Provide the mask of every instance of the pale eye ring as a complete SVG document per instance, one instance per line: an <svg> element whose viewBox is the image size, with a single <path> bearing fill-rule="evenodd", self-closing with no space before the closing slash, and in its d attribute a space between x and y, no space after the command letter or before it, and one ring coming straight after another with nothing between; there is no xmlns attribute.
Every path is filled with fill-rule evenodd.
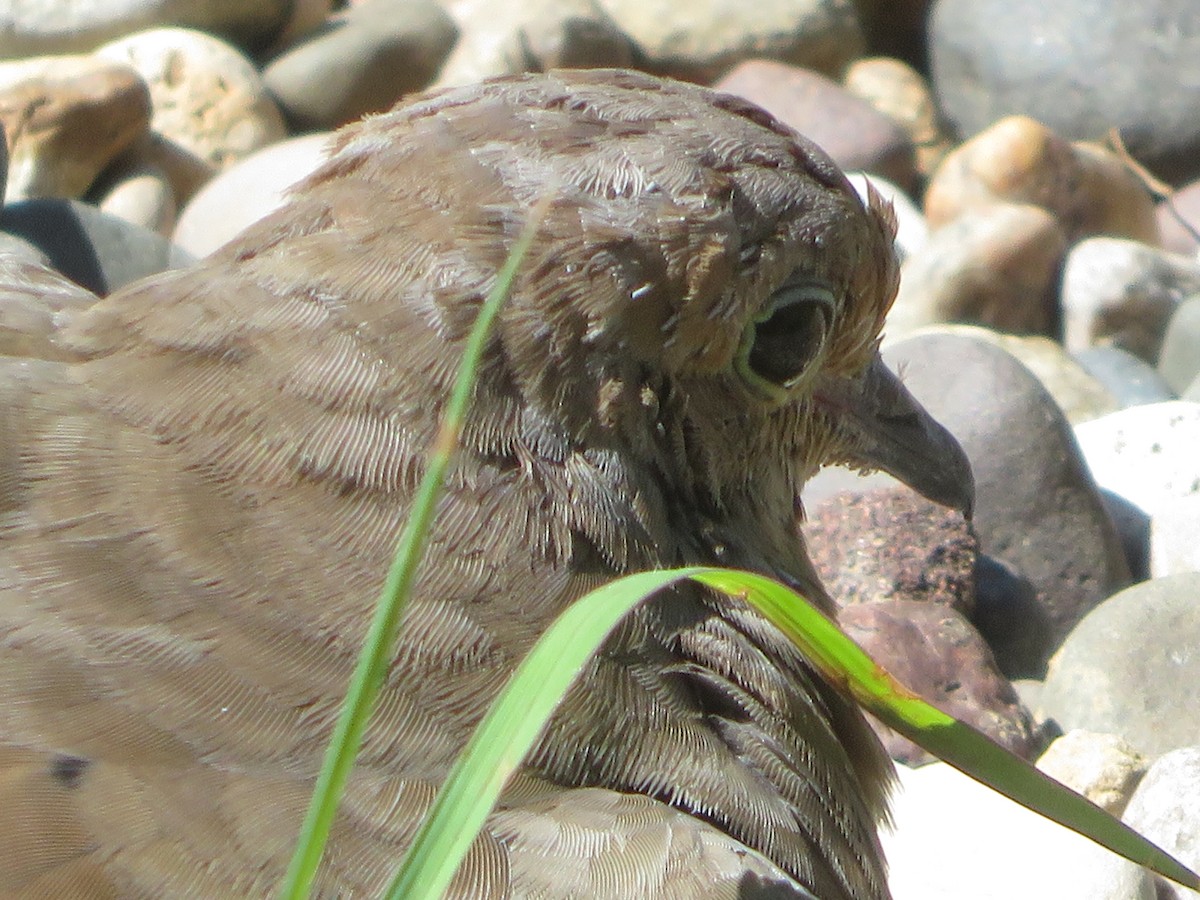
<svg viewBox="0 0 1200 900"><path fill-rule="evenodd" d="M762 389L786 390L795 385L821 353L832 325L836 298L827 286L810 282L789 282L774 293L766 310L746 327L739 350L738 369L741 376Z"/></svg>

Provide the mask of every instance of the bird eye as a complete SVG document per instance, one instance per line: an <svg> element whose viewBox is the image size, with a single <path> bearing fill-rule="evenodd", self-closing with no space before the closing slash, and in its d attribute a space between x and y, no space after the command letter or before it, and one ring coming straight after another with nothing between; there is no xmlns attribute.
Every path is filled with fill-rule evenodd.
<svg viewBox="0 0 1200 900"><path fill-rule="evenodd" d="M797 381L821 351L833 319L834 297L830 289L810 283L792 283L784 286L773 295L771 304L765 313L747 326L738 358L738 368L741 375L756 386L767 388L770 393L789 388Z"/></svg>

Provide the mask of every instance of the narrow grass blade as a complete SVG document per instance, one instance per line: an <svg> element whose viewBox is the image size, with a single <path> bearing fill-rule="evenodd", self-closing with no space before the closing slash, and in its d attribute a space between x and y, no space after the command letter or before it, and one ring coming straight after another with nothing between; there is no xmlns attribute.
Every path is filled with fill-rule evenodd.
<svg viewBox="0 0 1200 900"><path fill-rule="evenodd" d="M458 441L477 370L492 322L509 294L517 272L531 244L549 201L548 197L533 208L469 334L463 358L446 409L389 572L316 783L294 855L291 859L280 896L289 900L301 900L308 896L348 777L391 657L397 623L405 606L419 564L442 484Z"/></svg>

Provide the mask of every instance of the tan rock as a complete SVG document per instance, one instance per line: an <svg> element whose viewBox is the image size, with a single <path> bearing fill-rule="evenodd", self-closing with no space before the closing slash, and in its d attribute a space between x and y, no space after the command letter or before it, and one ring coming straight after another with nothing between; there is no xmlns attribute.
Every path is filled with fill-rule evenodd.
<svg viewBox="0 0 1200 900"><path fill-rule="evenodd" d="M59 56L0 63L0 121L7 138L9 157L7 196L9 201L41 197L77 198L87 191L100 172L119 154L147 130L150 119L150 97L143 79L131 67L89 56Z"/></svg>
<svg viewBox="0 0 1200 900"><path fill-rule="evenodd" d="M865 100L904 129L915 147L917 168L922 175L929 176L953 147L953 142L942 126L935 101L926 81L917 71L899 60L888 57L871 57L858 60L849 67L843 79L844 86L853 94Z"/></svg>
<svg viewBox="0 0 1200 900"><path fill-rule="evenodd" d="M1116 154L1101 145L1088 142L1077 142L1071 145L1081 166L1082 179L1080 184L1081 206L1078 232L1080 236L1106 236L1127 238L1153 245L1160 244L1160 234L1154 198L1145 186Z"/></svg>
<svg viewBox="0 0 1200 900"><path fill-rule="evenodd" d="M888 317L888 333L898 335L933 323L960 322L982 324L1005 331L1051 335L1055 329L1057 274L1068 243L1058 219L1039 206L995 203L965 212L930 235L928 242L903 263L899 296Z"/></svg>

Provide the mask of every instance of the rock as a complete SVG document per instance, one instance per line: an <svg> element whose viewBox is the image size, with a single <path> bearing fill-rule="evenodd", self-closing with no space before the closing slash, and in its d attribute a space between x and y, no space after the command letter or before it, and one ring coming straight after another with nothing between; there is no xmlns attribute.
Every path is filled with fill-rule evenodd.
<svg viewBox="0 0 1200 900"><path fill-rule="evenodd" d="M891 204L897 223L897 232L894 245L898 257L901 262L924 246L928 239L929 232L922 213L908 195L896 185L881 176L851 171L846 173L848 178L865 203L868 199L868 183L886 200Z"/></svg>
<svg viewBox="0 0 1200 900"><path fill-rule="evenodd" d="M977 542L962 514L934 504L907 489L861 494L839 493L811 507L803 529L809 552L822 581L839 606L889 599L942 603L969 615L974 605L974 570Z"/></svg>
<svg viewBox="0 0 1200 900"><path fill-rule="evenodd" d="M0 59L90 51L103 43L139 30L168 25L174 25L212 32L250 50L263 46L276 36L287 20L297 0L121 0L117 2L91 2L72 0L68 2L17 2L0 5Z"/></svg>
<svg viewBox="0 0 1200 900"><path fill-rule="evenodd" d="M1160 232L1160 243L1164 249L1174 253L1195 256L1200 247L1200 180L1192 181L1176 190L1169 199L1161 200L1155 208Z"/></svg>
<svg viewBox="0 0 1200 900"><path fill-rule="evenodd" d="M263 80L290 121L299 131L331 130L369 113L387 110L403 95L429 85L458 37L458 29L447 13L431 0L370 0L351 7L330 21L327 26L271 61L263 73Z"/></svg>
<svg viewBox="0 0 1200 900"><path fill-rule="evenodd" d="M1159 506L1149 522L1149 574L1155 578L1185 572L1200 572L1200 541L1196 540L1200 532L1200 494L1166 502Z"/></svg>
<svg viewBox="0 0 1200 900"><path fill-rule="evenodd" d="M1081 169L1070 143L1040 123L1024 116L1013 116L1000 120L958 147L946 157L930 179L924 198L925 214L932 228L936 228L955 219L966 211L1000 202L1038 206L1054 214L1067 232L1073 233L1079 216L1077 188Z"/></svg>
<svg viewBox="0 0 1200 900"><path fill-rule="evenodd" d="M1053 334L1057 317L1056 302L1057 277L1067 240L1055 217L1043 209L1030 205L995 204L963 213L951 223L933 231L925 245L904 261L898 297L888 317L888 333L903 334L927 325L948 322L980 323L1002 330L1021 333Z"/></svg>
<svg viewBox="0 0 1200 900"><path fill-rule="evenodd" d="M462 85L493 76L528 71L543 71L558 67L583 68L636 68L637 51L631 39L613 20L597 0L452 0L448 7L462 34L437 77L436 86Z"/></svg>
<svg viewBox="0 0 1200 900"><path fill-rule="evenodd" d="M1044 336L1003 334L987 328L962 325L943 325L938 330L942 333L959 334L998 345L1012 355L1034 374L1072 424L1097 418L1119 409L1120 405L1106 387L1063 349L1060 343Z"/></svg>
<svg viewBox="0 0 1200 900"><path fill-rule="evenodd" d="M177 208L174 192L166 174L160 167L150 164L121 165L106 172L101 182L94 187L89 199L102 211L169 238L175 226Z"/></svg>
<svg viewBox="0 0 1200 900"><path fill-rule="evenodd" d="M1200 677L1200 617L1196 613L1196 598L1200 590L1200 573L1184 573L1135 584L1096 607L1075 627L1051 661L1042 696L1042 711L1067 730L1080 729L1119 734L1140 751L1155 756L1177 748L1200 745L1200 715L1196 708L1195 687Z"/></svg>
<svg viewBox="0 0 1200 900"><path fill-rule="evenodd" d="M966 211L997 202L1039 205L1056 216L1071 242L1090 235L1109 235L1157 244L1159 235L1154 198L1118 156L1100 145L1083 142L1070 144L1040 123L1025 116L1012 116L997 122L950 153L933 174L925 194L925 211L932 228L951 221Z"/></svg>
<svg viewBox="0 0 1200 900"><path fill-rule="evenodd" d="M176 244L195 258L206 256L254 222L268 214L282 204L285 189L309 174L323 162L332 137L330 133L317 133L280 142L253 154L215 178L196 194L181 213L173 237Z"/></svg>
<svg viewBox="0 0 1200 900"><path fill-rule="evenodd" d="M1200 295L1193 295L1182 301L1172 314L1168 323L1158 359L1158 370L1170 387L1180 394L1200 373Z"/></svg>
<svg viewBox="0 0 1200 900"><path fill-rule="evenodd" d="M146 168L162 171L167 178L178 207L182 207L199 189L217 174L216 167L193 152L163 135L150 131L117 161L114 165L124 169L132 170Z"/></svg>
<svg viewBox="0 0 1200 900"><path fill-rule="evenodd" d="M702 83L712 83L739 62L756 57L775 59L836 77L864 50L863 38L855 0L761 0L752 4L737 0L706 0L702 3L681 5L673 0L599 0L621 31L630 36L640 51L645 67L654 73Z"/></svg>
<svg viewBox="0 0 1200 900"><path fill-rule="evenodd" d="M164 270L189 264L191 259L159 235L107 214L79 201L58 199L36 199L6 206L0 214L0 230L27 240L46 254L56 270L93 293L103 296L135 280Z"/></svg>
<svg viewBox="0 0 1200 900"><path fill-rule="evenodd" d="M762 107L821 147L844 169L865 171L881 175L904 188L912 187L916 177L915 151L909 137L896 122L827 77L805 69L771 60L757 59L741 63L713 85L714 89L737 95Z"/></svg>
<svg viewBox="0 0 1200 900"><path fill-rule="evenodd" d="M1122 820L1194 871L1200 869L1200 745L1170 751L1154 762L1130 801ZM1196 893L1156 876L1157 900L1195 900Z"/></svg>
<svg viewBox="0 0 1200 900"><path fill-rule="evenodd" d="M899 60L887 57L872 57L857 60L848 69L842 81L846 89L867 102L904 129L915 149L917 172L928 177L954 145L945 131L930 90L923 77L915 70Z"/></svg>
<svg viewBox="0 0 1200 900"><path fill-rule="evenodd" d="M1104 386L1122 408L1176 399L1175 394L1153 367L1144 360L1119 347L1111 345L1101 345L1075 352L1073 356L1088 373Z"/></svg>
<svg viewBox="0 0 1200 900"><path fill-rule="evenodd" d="M933 6L929 28L930 55L934 88L942 109L961 134L973 134L1005 115L1024 114L1039 120L1067 139L1099 141L1114 127L1120 131L1133 155L1162 177L1178 183L1200 173L1200 94L1194 87L1200 79L1200 29L1193 0L1143 0L1137 3L1109 0L938 0Z"/></svg>
<svg viewBox="0 0 1200 900"><path fill-rule="evenodd" d="M81 197L103 169L150 127L150 97L143 79L131 67L86 56L39 57L0 64L0 122L12 143L9 152L7 194L9 201L40 197Z"/></svg>
<svg viewBox="0 0 1200 900"><path fill-rule="evenodd" d="M1154 888L1148 875L1137 865L1124 860L1083 837L1020 806L941 762L913 770L898 766L900 788L893 797L893 830L883 829L881 836L889 867L889 884L895 900L1013 900L1154 900Z"/></svg>
<svg viewBox="0 0 1200 900"><path fill-rule="evenodd" d="M1138 783L1146 772L1149 760L1117 735L1074 730L1055 740L1037 761L1037 767L1046 774L1076 791L1114 816L1120 817Z"/></svg>
<svg viewBox="0 0 1200 900"><path fill-rule="evenodd" d="M254 65L232 46L201 32L178 28L162 28L140 32L100 47L96 55L133 66L148 83L153 103L152 128L218 168L227 167L257 149L286 137L287 132L280 112L269 95Z"/></svg>
<svg viewBox="0 0 1200 900"><path fill-rule="evenodd" d="M1036 748L1030 718L1009 682L997 671L993 655L979 634L961 614L944 604L898 598L857 603L843 609L838 618L843 630L879 664L908 688L938 708L976 728L1018 756L1030 757ZM932 760L927 752L871 717L871 722L892 758L912 765Z"/></svg>
<svg viewBox="0 0 1200 900"><path fill-rule="evenodd" d="M1091 142L1075 142L1071 146L1080 165L1081 179L1079 188L1080 204L1080 217L1076 235L1122 237L1156 246L1161 242L1155 198L1139 178L1133 174L1122 159L1105 147Z"/></svg>
<svg viewBox="0 0 1200 900"><path fill-rule="evenodd" d="M983 592L978 593L974 622L995 651L1001 670L1009 677L1039 676L1057 644L1086 612L1128 581L1128 567L1116 533L1063 414L1035 377L1010 354L990 343L959 334L930 332L885 346L883 356L893 369L904 372L905 385L959 440L973 465L976 487L976 504L973 523L981 551L1000 561L1036 589L1036 603L1015 619L1008 608L990 607Z"/></svg>
<svg viewBox="0 0 1200 900"><path fill-rule="evenodd" d="M1178 500L1200 495L1200 403L1178 400L1128 408L1076 426L1075 433L1088 466L1100 486L1121 496L1152 517L1165 506Z"/></svg>
<svg viewBox="0 0 1200 900"><path fill-rule="evenodd" d="M1064 320L1064 343L1070 352L1079 352L1095 344L1110 343L1127 350L1152 364L1156 363L1167 324L1179 303L1187 296L1200 292L1200 264L1190 258L1169 253L1132 241L1101 237L1085 240L1073 247L1067 255L1062 278L1061 298Z"/></svg>
<svg viewBox="0 0 1200 900"><path fill-rule="evenodd" d="M858 6L870 53L895 58L925 69L926 41L925 37L930 0L860 0Z"/></svg>

